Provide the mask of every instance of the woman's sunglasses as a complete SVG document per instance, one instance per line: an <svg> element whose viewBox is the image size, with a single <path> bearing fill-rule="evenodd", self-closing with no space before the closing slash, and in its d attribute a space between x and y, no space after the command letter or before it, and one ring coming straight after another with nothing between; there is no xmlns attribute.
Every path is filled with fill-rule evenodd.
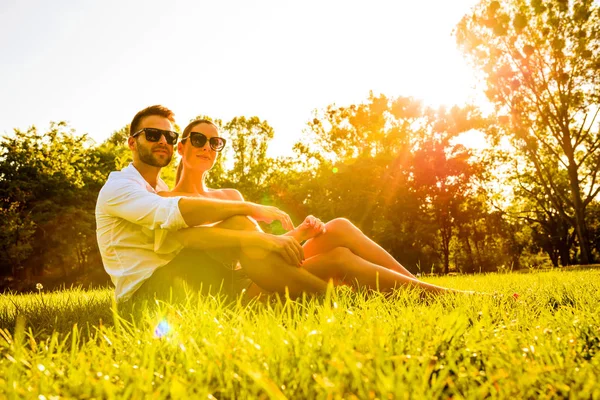
<svg viewBox="0 0 600 400"><path fill-rule="evenodd" d="M213 137L209 138L203 134L199 132L190 132L189 136L182 137L182 142L189 138L191 143L195 147L200 148L204 147L207 141L208 141L211 149L219 153L224 147L227 141L223 138L217 137Z"/></svg>
<svg viewBox="0 0 600 400"><path fill-rule="evenodd" d="M157 129L158 128L143 128L131 135L133 138L143 132L145 133L146 140L149 142L158 142L163 135L166 140L167 144L172 145L176 144L178 139L178 133L173 131Z"/></svg>

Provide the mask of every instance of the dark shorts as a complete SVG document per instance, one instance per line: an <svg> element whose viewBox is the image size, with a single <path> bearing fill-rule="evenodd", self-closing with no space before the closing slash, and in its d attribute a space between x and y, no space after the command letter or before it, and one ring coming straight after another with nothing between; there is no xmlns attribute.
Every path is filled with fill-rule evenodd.
<svg viewBox="0 0 600 400"><path fill-rule="evenodd" d="M168 301L179 301L184 300L190 292L195 293L222 295L235 299L242 291L250 286L252 282L238 265L237 260L221 251L209 252L184 248L171 262L155 271L150 278L143 283L132 296L133 301L143 298L158 299Z"/></svg>

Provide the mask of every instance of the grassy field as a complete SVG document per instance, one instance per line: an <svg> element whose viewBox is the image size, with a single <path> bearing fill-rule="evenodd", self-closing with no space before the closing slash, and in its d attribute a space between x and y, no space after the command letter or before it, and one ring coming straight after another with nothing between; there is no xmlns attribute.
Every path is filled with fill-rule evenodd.
<svg viewBox="0 0 600 400"><path fill-rule="evenodd" d="M69 290L63 292L0 296L0 398L197 398L202 399L243 398L369 399L416 398L600 398L600 270L586 271L453 277L427 279L433 283L463 289L521 295L517 302L506 296L458 296L421 300L417 292L401 291L388 298L378 294L356 293L340 287L317 299L228 305L212 297L192 298L185 308L161 304L147 309L139 322L131 323L112 312L110 290L85 291Z"/></svg>

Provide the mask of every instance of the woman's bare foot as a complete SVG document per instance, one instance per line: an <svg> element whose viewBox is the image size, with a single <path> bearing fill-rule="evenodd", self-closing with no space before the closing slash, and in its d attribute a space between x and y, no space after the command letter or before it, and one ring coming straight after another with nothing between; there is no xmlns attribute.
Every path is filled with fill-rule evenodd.
<svg viewBox="0 0 600 400"><path fill-rule="evenodd" d="M292 230L284 234L293 237L299 242L303 242L310 239L315 237L325 232L325 227L323 222L319 219L309 214L302 223Z"/></svg>

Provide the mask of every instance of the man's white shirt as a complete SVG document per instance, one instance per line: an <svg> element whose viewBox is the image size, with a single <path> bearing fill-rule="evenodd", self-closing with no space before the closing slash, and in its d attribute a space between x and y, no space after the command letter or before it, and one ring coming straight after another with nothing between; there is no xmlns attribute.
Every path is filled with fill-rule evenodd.
<svg viewBox="0 0 600 400"><path fill-rule="evenodd" d="M134 166L131 164L120 171L111 172L107 181L100 191L96 206L97 239L104 266L115 287L115 296L118 302L127 300L143 282L151 276L154 271L170 262L182 250L182 245L174 239L169 237L168 232L188 227L177 206L181 197L170 197L164 198L157 195L157 191L169 191L168 187L159 177L156 189L149 185Z"/></svg>

